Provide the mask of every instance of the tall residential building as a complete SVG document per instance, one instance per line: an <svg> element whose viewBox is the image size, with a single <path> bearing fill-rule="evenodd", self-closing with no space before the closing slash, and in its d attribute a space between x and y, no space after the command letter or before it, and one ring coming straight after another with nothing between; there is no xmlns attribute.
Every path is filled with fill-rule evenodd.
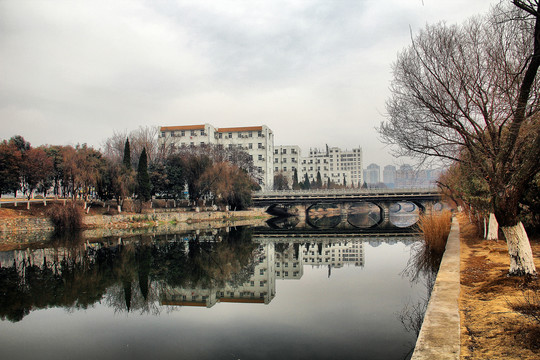
<svg viewBox="0 0 540 360"><path fill-rule="evenodd" d="M380 181L380 166L376 164L372 163L372 164L368 165L365 171L364 172L364 181L369 185L374 185L379 183Z"/></svg>
<svg viewBox="0 0 540 360"><path fill-rule="evenodd" d="M316 180L318 171L320 172L323 183L328 183L328 180L336 184L341 185L353 186L357 187L363 183L362 164L362 150L360 147L350 150L342 150L337 147L328 147L324 150L314 149L310 149L308 157L302 157L301 166L298 175L301 182L304 178L304 174L307 174L310 181Z"/></svg>
<svg viewBox="0 0 540 360"><path fill-rule="evenodd" d="M201 125L167 126L161 127L160 140L162 144L171 144L178 147L187 146L192 146L206 144L213 144L231 148L238 147L247 152L253 160L254 165L262 176L260 180L260 184L263 189L272 189L273 185L274 170L273 165L272 156L274 152L274 136L272 130L265 125L246 127L238 127L216 128L209 124L203 124Z"/></svg>
<svg viewBox="0 0 540 360"><path fill-rule="evenodd" d="M281 173L286 176L289 182L289 187L292 187L294 171L297 170L298 178L299 182L302 180L299 165L301 161L301 150L299 146L293 145L281 145L274 147L274 154L273 158L274 174Z"/></svg>
<svg viewBox="0 0 540 360"><path fill-rule="evenodd" d="M393 188L395 187L396 179L396 167L392 165L388 165L384 167L383 172L383 181L385 185L389 188Z"/></svg>

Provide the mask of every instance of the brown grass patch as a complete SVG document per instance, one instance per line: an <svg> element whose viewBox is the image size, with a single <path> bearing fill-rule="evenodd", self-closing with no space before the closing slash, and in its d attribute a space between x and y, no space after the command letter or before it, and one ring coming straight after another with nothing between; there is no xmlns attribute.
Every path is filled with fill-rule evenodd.
<svg viewBox="0 0 540 360"><path fill-rule="evenodd" d="M423 236L426 247L431 251L437 254L443 254L446 246L446 244L450 230L452 214L448 211L446 211L439 213L434 213L427 215L421 215L418 222L418 226Z"/></svg>
<svg viewBox="0 0 540 360"><path fill-rule="evenodd" d="M478 237L475 229L471 229L466 218L460 217L461 241L461 290L459 302L461 321L461 359L540 359L540 326L525 316L528 309L515 307L515 304L523 304L524 291L538 288L539 284L537 279L528 279L507 276L509 268L509 259L505 241L487 241ZM531 241L536 266L540 269L540 243L536 241Z"/></svg>

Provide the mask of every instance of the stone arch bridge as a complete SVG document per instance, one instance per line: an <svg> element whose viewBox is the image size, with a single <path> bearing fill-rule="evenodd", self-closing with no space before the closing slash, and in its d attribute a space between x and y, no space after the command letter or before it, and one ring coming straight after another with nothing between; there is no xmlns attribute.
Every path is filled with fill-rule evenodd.
<svg viewBox="0 0 540 360"><path fill-rule="evenodd" d="M435 189L333 189L329 190L275 191L253 193L253 206L265 208L268 213L278 216L297 216L312 228L372 228L386 229L399 226L390 220L398 218L404 218L410 213L429 212L435 209L442 209L441 201L441 194Z"/></svg>

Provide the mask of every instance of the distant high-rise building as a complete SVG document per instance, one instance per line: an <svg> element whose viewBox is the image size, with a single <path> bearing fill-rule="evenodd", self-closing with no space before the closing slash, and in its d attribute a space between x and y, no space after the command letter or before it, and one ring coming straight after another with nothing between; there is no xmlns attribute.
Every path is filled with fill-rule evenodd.
<svg viewBox="0 0 540 360"><path fill-rule="evenodd" d="M383 172L383 181L385 185L389 188L393 188L395 187L396 179L396 167L392 165L388 165L384 167Z"/></svg>
<svg viewBox="0 0 540 360"><path fill-rule="evenodd" d="M380 166L376 164L372 163L373 164L368 165L366 169L365 171L364 169L364 181L369 185L374 185L379 183L380 181Z"/></svg>

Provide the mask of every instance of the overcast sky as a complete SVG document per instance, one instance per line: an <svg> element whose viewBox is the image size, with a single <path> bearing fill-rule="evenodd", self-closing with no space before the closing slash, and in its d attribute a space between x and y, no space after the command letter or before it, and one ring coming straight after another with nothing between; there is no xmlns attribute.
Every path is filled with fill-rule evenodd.
<svg viewBox="0 0 540 360"><path fill-rule="evenodd" d="M0 0L0 140L19 134L36 146L43 144L68 144L87 143L97 148L115 131L131 131L140 126L186 125L208 123L220 127L266 124L275 132L275 145L300 145L304 153L311 147L337 146L344 148L363 147L365 166L374 161L382 165L403 162L393 159L380 141L375 128L384 118L392 65L399 51L410 44L410 31L417 33L426 23L459 22L473 15L485 13L499 0L355 0L181 1L104 0L90 1Z"/></svg>

